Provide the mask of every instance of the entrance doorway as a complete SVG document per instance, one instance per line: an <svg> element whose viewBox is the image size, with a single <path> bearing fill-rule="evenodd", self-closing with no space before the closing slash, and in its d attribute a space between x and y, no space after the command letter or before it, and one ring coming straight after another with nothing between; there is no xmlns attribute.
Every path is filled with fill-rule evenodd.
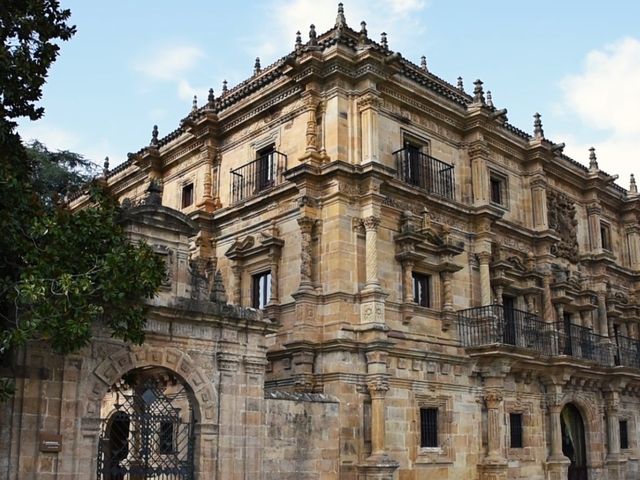
<svg viewBox="0 0 640 480"><path fill-rule="evenodd" d="M585 432L584 425L581 414L574 404L569 403L563 409L561 413L562 445L563 454L570 459L571 462L568 471L568 480L588 480Z"/></svg>
<svg viewBox="0 0 640 480"><path fill-rule="evenodd" d="M103 400L102 409L103 421L98 450L98 480L140 480L147 479L178 480L194 480L194 419L191 392L181 380L167 370L159 368L147 368L130 372L113 385Z"/></svg>

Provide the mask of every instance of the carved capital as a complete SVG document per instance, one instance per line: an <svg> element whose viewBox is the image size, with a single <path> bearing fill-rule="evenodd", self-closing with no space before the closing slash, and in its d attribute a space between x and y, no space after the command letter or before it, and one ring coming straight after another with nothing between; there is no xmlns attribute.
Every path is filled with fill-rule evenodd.
<svg viewBox="0 0 640 480"><path fill-rule="evenodd" d="M487 265L490 263L491 257L491 252L485 251L481 252L476 253L480 265Z"/></svg>
<svg viewBox="0 0 640 480"><path fill-rule="evenodd" d="M488 409L498 409L503 399L503 396L501 392L497 390L491 390L484 393L484 399Z"/></svg>
<svg viewBox="0 0 640 480"><path fill-rule="evenodd" d="M366 230L369 231L376 231L378 226L380 225L380 218L378 217L373 216L369 216L363 219L363 224Z"/></svg>
<svg viewBox="0 0 640 480"><path fill-rule="evenodd" d="M384 377L380 376L376 376L368 380L367 385L368 390L372 398L383 398L386 394L389 388L388 380Z"/></svg>
<svg viewBox="0 0 640 480"><path fill-rule="evenodd" d="M375 94L370 93L362 96L357 100L358 109L361 112L368 109L376 109L380 108L381 103L381 99Z"/></svg>
<svg viewBox="0 0 640 480"><path fill-rule="evenodd" d="M240 362L240 358L238 355L224 352L219 352L217 356L218 366L219 370L224 371L233 372L237 371Z"/></svg>
<svg viewBox="0 0 640 480"><path fill-rule="evenodd" d="M310 217L306 216L305 217L301 217L297 219L297 221L301 231L301 233L306 234L311 234L316 221L316 220Z"/></svg>

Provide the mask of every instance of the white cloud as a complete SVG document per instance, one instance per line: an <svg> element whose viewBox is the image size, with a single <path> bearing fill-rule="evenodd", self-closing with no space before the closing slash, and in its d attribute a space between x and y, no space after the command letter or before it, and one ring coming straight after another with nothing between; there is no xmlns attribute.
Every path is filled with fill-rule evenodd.
<svg viewBox="0 0 640 480"><path fill-rule="evenodd" d="M576 117L588 128L601 132L599 138L604 134L604 139L595 143L599 161L599 167L611 174L620 174L619 184L628 187L629 174L633 172L640 174L640 124L636 116L640 106L640 40L635 38L625 38L601 49L592 51L587 54L582 73L566 76L560 83L564 95L563 106L568 114ZM583 163L588 163L588 149L591 145L583 138L576 138L575 142L567 141L567 153Z"/></svg>
<svg viewBox="0 0 640 480"><path fill-rule="evenodd" d="M198 61L205 56L203 51L197 47L186 45L163 48L140 61L135 66L136 70L152 78L173 81L182 79L185 73L194 67Z"/></svg>

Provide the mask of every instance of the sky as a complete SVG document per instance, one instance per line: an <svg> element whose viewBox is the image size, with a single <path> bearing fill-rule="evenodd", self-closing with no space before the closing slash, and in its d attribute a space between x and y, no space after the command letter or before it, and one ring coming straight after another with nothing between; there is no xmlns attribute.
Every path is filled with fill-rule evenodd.
<svg viewBox="0 0 640 480"><path fill-rule="evenodd" d="M390 48L418 65L423 54L431 72L455 85L458 76L463 77L466 91L472 92L474 79L482 79L497 108L508 108L509 123L532 134L534 112L541 113L546 139L566 143L565 153L583 164L588 164L589 147L595 147L600 169L620 176L618 183L628 189L630 173L640 174L640 2L634 0L483 0L343 0L347 24L357 30L364 19L370 37L377 40L386 31ZM204 104L209 87L219 94L226 78L230 88L251 76L256 56L264 68L293 50L297 29L306 41L311 22L319 33L328 30L335 22L338 0L234 0L132 1L60 0L63 7L72 10L71 22L77 26L77 35L62 44L60 56L51 69L41 105L45 107L45 117L35 122L22 121L19 130L24 139L38 139L52 149L77 151L100 165L108 155L112 167L126 160L126 154L149 144L153 125L157 123L161 136L174 130L190 111L194 93Z"/></svg>

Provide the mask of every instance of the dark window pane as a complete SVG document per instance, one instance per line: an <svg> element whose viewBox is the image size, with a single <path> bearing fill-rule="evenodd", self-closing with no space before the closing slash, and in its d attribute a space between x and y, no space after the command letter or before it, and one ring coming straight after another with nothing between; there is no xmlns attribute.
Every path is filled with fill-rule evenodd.
<svg viewBox="0 0 640 480"><path fill-rule="evenodd" d="M431 276L418 273L413 273L413 279L414 301L417 304L424 307L431 307L431 301L430 303L431 295L430 288Z"/></svg>
<svg viewBox="0 0 640 480"><path fill-rule="evenodd" d="M269 271L258 274L252 276L252 308L262 309L265 308L269 301L271 296L271 273Z"/></svg>
<svg viewBox="0 0 640 480"><path fill-rule="evenodd" d="M189 206L193 203L194 199L194 187L193 183L191 183L182 187L182 208L185 208Z"/></svg>
<svg viewBox="0 0 640 480"><path fill-rule="evenodd" d="M619 422L620 437L620 448L623 449L628 449L629 447L628 432L628 422L625 420L623 420Z"/></svg>
<svg viewBox="0 0 640 480"><path fill-rule="evenodd" d="M611 246L610 229L607 225L601 224L600 229L601 240L602 248L605 250L611 250Z"/></svg>
<svg viewBox="0 0 640 480"><path fill-rule="evenodd" d="M272 186L275 178L275 147L272 145L257 152L256 171L256 189L259 191L263 190Z"/></svg>
<svg viewBox="0 0 640 480"><path fill-rule="evenodd" d="M420 424L421 428L420 433L421 437L420 442L421 447L438 447L438 408L420 408Z"/></svg>
<svg viewBox="0 0 640 480"><path fill-rule="evenodd" d="M502 195L502 182L499 178L490 178L491 198L491 202L499 204L503 204Z"/></svg>
<svg viewBox="0 0 640 480"><path fill-rule="evenodd" d="M522 418L522 414L518 413L510 413L510 448L523 448L523 433Z"/></svg>

